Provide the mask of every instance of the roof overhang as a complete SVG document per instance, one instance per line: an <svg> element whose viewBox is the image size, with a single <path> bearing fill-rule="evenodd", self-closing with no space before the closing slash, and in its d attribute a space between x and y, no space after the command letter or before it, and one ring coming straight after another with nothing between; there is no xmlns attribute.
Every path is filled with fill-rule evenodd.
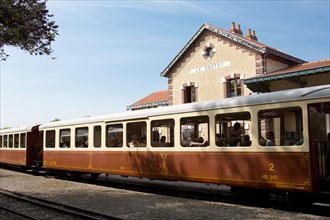
<svg viewBox="0 0 330 220"><path fill-rule="evenodd" d="M244 80L244 84L251 90L255 92L268 92L269 88L270 82L280 80L290 80L299 78L305 76L320 74L328 72L330 72L330 66L326 66L324 67L320 67L316 68L297 71L287 72L279 74L272 74L254 77L247 79Z"/></svg>

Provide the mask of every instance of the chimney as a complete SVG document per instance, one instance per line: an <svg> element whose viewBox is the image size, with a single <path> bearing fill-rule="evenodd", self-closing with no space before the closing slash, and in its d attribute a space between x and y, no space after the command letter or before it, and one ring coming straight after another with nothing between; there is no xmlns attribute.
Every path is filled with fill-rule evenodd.
<svg viewBox="0 0 330 220"><path fill-rule="evenodd" d="M247 38L253 40L258 41L258 39L255 34L255 30L254 32L253 30L251 34L251 29L248 29L248 33L246 37Z"/></svg>
<svg viewBox="0 0 330 220"><path fill-rule="evenodd" d="M232 22L232 24L230 32L235 33L236 29L235 24L235 22Z"/></svg>
<svg viewBox="0 0 330 220"><path fill-rule="evenodd" d="M240 24L238 24L238 34L243 35L243 32L242 32Z"/></svg>
<svg viewBox="0 0 330 220"><path fill-rule="evenodd" d="M256 35L254 30L252 33L253 40L258 41L258 37L257 39Z"/></svg>
<svg viewBox="0 0 330 220"><path fill-rule="evenodd" d="M232 22L232 26L231 27L230 32L233 33L237 34L242 35L243 33L241 30L240 24L238 24L238 29L236 29L235 22Z"/></svg>

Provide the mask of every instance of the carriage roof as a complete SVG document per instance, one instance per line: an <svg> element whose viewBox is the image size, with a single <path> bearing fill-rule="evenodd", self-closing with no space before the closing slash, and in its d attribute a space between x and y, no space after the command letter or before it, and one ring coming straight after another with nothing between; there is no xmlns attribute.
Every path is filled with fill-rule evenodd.
<svg viewBox="0 0 330 220"><path fill-rule="evenodd" d="M242 96L229 98L225 98L208 101L196 102L171 106L141 110L97 116L90 117L79 119L54 122L47 123L40 126L40 129L45 129L55 127L92 123L107 122L113 122L123 120L129 120L147 118L153 116L168 115L186 112L201 111L222 108L240 107L282 102L287 102L301 100L330 97L330 85L325 85L323 86L319 86L295 89L258 94L254 94L247 96Z"/></svg>

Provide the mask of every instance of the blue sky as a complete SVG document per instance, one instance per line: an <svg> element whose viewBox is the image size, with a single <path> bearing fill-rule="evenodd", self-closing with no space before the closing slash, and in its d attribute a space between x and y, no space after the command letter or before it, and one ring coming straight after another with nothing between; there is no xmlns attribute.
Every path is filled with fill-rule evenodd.
<svg viewBox="0 0 330 220"><path fill-rule="evenodd" d="M6 61L1 61L1 110L0 127L16 127L48 122L56 118L63 120L126 111L126 107L153 92L167 89L167 78L160 77L160 74L189 40L204 23L209 23L224 29L229 30L233 21L240 24L245 36L248 28L255 30L260 42L307 61L329 59L329 27L329 1L105 1L65 1L49 0L47 6L55 21L59 26L59 35L53 45L55 60L45 56L32 56L27 53L11 47L3 48L10 56Z"/></svg>

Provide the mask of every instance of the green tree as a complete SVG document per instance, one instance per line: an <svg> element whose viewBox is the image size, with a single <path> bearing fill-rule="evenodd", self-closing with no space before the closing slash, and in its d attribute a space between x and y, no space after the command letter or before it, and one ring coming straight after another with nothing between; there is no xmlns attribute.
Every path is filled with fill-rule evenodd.
<svg viewBox="0 0 330 220"><path fill-rule="evenodd" d="M3 49L4 45L17 47L33 55L50 55L53 51L50 44L55 40L55 36L58 35L58 27L55 22L49 20L53 15L49 13L46 7L46 0L0 0L0 60L5 60L8 56Z"/></svg>

